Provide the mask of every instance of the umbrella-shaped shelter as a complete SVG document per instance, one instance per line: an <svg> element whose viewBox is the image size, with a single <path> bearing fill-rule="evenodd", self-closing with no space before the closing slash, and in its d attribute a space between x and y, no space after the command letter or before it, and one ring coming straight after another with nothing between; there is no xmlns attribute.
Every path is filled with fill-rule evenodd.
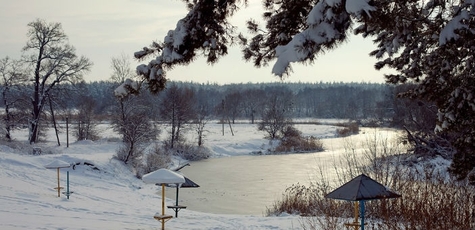
<svg viewBox="0 0 475 230"><path fill-rule="evenodd" d="M177 184L177 186L179 186L184 183L185 183L185 178L181 175L177 173L167 169L163 169L163 168L147 174L142 177L142 179L145 183L152 184L161 184L162 188L162 214L160 215L155 214L154 218L162 222L162 230L164 229L164 225L167 220L173 217L171 216L165 215L165 185L170 184Z"/></svg>
<svg viewBox="0 0 475 230"><path fill-rule="evenodd" d="M358 203L355 203L355 222L348 225L354 226L357 230L359 226L363 230L364 230L364 205L366 200L384 199L391 198L398 198L402 196L397 193L392 191L388 188L378 182L363 174L361 174L333 191L326 195L325 198L337 199L342 200L359 202L359 206L361 218L361 224L358 223Z"/></svg>
<svg viewBox="0 0 475 230"><path fill-rule="evenodd" d="M60 189L61 191L60 182L60 168L69 168L70 166L70 164L66 162L59 160L54 160L54 161L46 165L45 164L45 168L50 169L57 169L57 182L58 186L54 189L57 189L58 193L58 197L60 197Z"/></svg>
<svg viewBox="0 0 475 230"><path fill-rule="evenodd" d="M178 217L178 211L182 209L186 208L186 206L180 205L178 204L179 200L179 188L196 188L200 187L199 185L190 179L185 176L184 175L185 181L185 183L181 184L181 186L176 185L178 184L169 184L166 186L171 187L176 187L176 201L175 205L167 206L169 208L173 209L175 212L175 217ZM173 169L173 171L178 172L178 171L186 166L190 166L190 164L188 163L186 164L181 166L175 169Z"/></svg>

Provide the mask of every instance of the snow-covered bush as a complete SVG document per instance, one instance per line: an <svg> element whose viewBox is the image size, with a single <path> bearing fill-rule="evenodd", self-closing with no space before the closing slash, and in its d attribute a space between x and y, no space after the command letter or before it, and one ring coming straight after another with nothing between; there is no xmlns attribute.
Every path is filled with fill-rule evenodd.
<svg viewBox="0 0 475 230"><path fill-rule="evenodd" d="M298 152L319 151L323 151L323 145L321 141L317 138L313 136L307 136L309 137L302 136L302 132L298 130L292 126L287 126L284 131L279 145L275 148L275 152Z"/></svg>
<svg viewBox="0 0 475 230"><path fill-rule="evenodd" d="M137 168L137 175L140 179L142 175L152 172L161 168L168 168L168 167L172 161L171 159L171 155L166 151L159 145L158 144L154 144L153 146L148 152L145 156L145 158L143 162Z"/></svg>
<svg viewBox="0 0 475 230"><path fill-rule="evenodd" d="M354 122L346 124L343 124L344 128L338 128L336 131L337 136L340 137L344 137L359 133L359 127L358 123Z"/></svg>
<svg viewBox="0 0 475 230"><path fill-rule="evenodd" d="M209 149L203 146L196 146L189 144L185 142L180 142L178 146L175 144L174 148L168 148L167 151L174 155L190 161L195 161L209 158L211 153L210 153Z"/></svg>
<svg viewBox="0 0 475 230"><path fill-rule="evenodd" d="M131 146L130 143L122 143L117 149L115 157L119 160L127 164L127 163L132 162L132 166L139 164L144 151L144 146Z"/></svg>

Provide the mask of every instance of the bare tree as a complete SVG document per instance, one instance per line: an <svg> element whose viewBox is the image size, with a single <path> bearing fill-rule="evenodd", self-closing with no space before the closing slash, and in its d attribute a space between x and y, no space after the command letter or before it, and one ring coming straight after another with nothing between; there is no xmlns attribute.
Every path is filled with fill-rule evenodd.
<svg viewBox="0 0 475 230"><path fill-rule="evenodd" d="M123 146L117 151L117 158L127 164L131 160L134 162L142 156L145 144L152 140L156 139L159 133L159 132L154 123L148 118L145 106L140 106L136 99L124 98L122 102L118 105L124 105L117 109L119 111L112 121L115 132L116 131L122 136Z"/></svg>
<svg viewBox="0 0 475 230"><path fill-rule="evenodd" d="M258 130L266 132L269 139L276 139L281 137L285 131L286 127L291 126L292 124L292 118L293 95L291 91L287 89L272 89L269 93L262 117L262 120L258 124Z"/></svg>
<svg viewBox="0 0 475 230"><path fill-rule="evenodd" d="M232 123L235 124L235 120L240 116L243 109L243 98L242 94L238 91L237 90L235 91L230 93L225 96L224 103L225 107L222 112L223 112L226 117L231 118Z"/></svg>
<svg viewBox="0 0 475 230"><path fill-rule="evenodd" d="M130 68L131 64L129 59L123 52L121 55L117 57L113 57L111 60L111 67L113 71L110 79L114 82L121 84L125 82L125 80L133 77L134 75L134 71Z"/></svg>
<svg viewBox="0 0 475 230"><path fill-rule="evenodd" d="M40 124L40 116L45 106L48 93L57 85L63 82L76 82L82 79L82 75L89 70L92 64L86 57L78 57L75 53L75 48L68 44L68 39L62 28L60 23L48 23L39 19L28 24L29 29L27 34L28 38L27 45L23 48L25 61L32 66L34 70L31 81L33 82L33 93L31 101L33 106L31 116L29 123L29 139L30 143L35 143L38 139L38 128Z"/></svg>
<svg viewBox="0 0 475 230"><path fill-rule="evenodd" d="M261 107L264 103L261 99L265 97L265 92L261 89L246 89L242 94L244 98L243 101L243 109L246 114L246 116L249 116L252 124L254 124L256 116L258 112L258 108Z"/></svg>
<svg viewBox="0 0 475 230"><path fill-rule="evenodd" d="M99 135L93 120L94 120L94 108L96 104L95 100L93 98L86 96L82 97L83 103L80 104L78 109L77 124L77 128L75 134L78 140L99 140Z"/></svg>
<svg viewBox="0 0 475 230"><path fill-rule="evenodd" d="M11 140L11 135L10 131L15 122L14 119L14 114L11 109L20 98L16 97L12 94L12 91L17 90L19 85L24 84L27 79L27 77L25 73L21 61L13 60L8 57L6 57L0 60L0 83L2 87L2 91L1 92L4 105L4 119L3 117L5 128L5 137L7 140Z"/></svg>
<svg viewBox="0 0 475 230"><path fill-rule="evenodd" d="M194 117L195 112L194 103L194 93L191 89L187 88L180 88L174 84L165 91L165 95L161 104L161 108L160 113L163 119L168 122L171 126L170 139L170 147L173 148L175 143L181 139L180 133L185 124L189 123Z"/></svg>
<svg viewBox="0 0 475 230"><path fill-rule="evenodd" d="M130 66L130 62L124 54L122 55L111 60L111 65L112 71L111 80L120 85L114 92L118 102L117 106L114 112L115 115L112 122L115 131L117 131L122 137L123 145L117 150L117 158L125 163L132 162L136 166L140 164L138 161L143 154L145 146L150 141L156 139L159 134L159 131L148 115L147 108L141 100L143 95L138 93L140 87L129 87L135 84L131 79L135 76ZM130 94L131 91L135 93Z"/></svg>
<svg viewBox="0 0 475 230"><path fill-rule="evenodd" d="M196 117L194 123L195 129L198 135L198 146L202 146L204 142L205 132L206 132L205 127L208 122L210 118L210 114L209 109L208 109L204 106L199 106L201 107L197 110Z"/></svg>

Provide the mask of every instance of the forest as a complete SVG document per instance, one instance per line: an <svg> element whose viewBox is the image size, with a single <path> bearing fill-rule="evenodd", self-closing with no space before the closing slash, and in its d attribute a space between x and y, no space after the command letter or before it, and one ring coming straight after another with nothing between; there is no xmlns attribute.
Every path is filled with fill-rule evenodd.
<svg viewBox="0 0 475 230"><path fill-rule="evenodd" d="M396 125L399 118L395 118L395 114L402 115L404 107L398 106L403 99L398 99L396 95L396 87L387 84L363 83L262 83L233 84L225 85L186 82L170 82L169 88L176 88L180 92L189 91L188 100L194 104L192 109L195 114L199 110L210 119L219 120L223 119L232 123L245 121L251 123L262 118L262 114L268 103L274 98L284 98L278 105L283 109L288 109L288 116L292 118L318 118L349 119L354 121L371 122L381 125ZM80 114L86 114L96 122L110 120L110 116L116 112L119 101L114 95L114 91L118 84L110 81L96 81L87 83L83 82L79 84L63 84L50 94L43 115L49 118L56 114L56 119L60 121L70 116L72 122L80 122ZM30 111L29 99L31 88L27 84L9 91L8 98L16 103L3 113L10 113L11 123L21 127L27 125ZM163 93L153 94L145 90L129 99L134 100L135 105L146 109L148 117L156 121L161 121L165 119L158 109L171 99L167 97L168 88ZM3 109L9 101L3 100ZM4 87L0 89L6 95ZM44 119L46 123L52 119Z"/></svg>

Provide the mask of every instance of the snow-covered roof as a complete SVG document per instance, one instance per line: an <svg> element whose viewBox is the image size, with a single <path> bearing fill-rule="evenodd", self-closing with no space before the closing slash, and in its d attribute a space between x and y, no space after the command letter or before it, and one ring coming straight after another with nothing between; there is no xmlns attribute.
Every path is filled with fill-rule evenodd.
<svg viewBox="0 0 475 230"><path fill-rule="evenodd" d="M60 160L54 160L54 161L46 165L45 164L45 168L49 169L66 168L70 167L70 163L65 162Z"/></svg>
<svg viewBox="0 0 475 230"><path fill-rule="evenodd" d="M152 184L162 184L181 183L185 183L185 178L181 175L177 173L167 169L162 168L153 172L146 174L142 177L142 179L145 183Z"/></svg>

